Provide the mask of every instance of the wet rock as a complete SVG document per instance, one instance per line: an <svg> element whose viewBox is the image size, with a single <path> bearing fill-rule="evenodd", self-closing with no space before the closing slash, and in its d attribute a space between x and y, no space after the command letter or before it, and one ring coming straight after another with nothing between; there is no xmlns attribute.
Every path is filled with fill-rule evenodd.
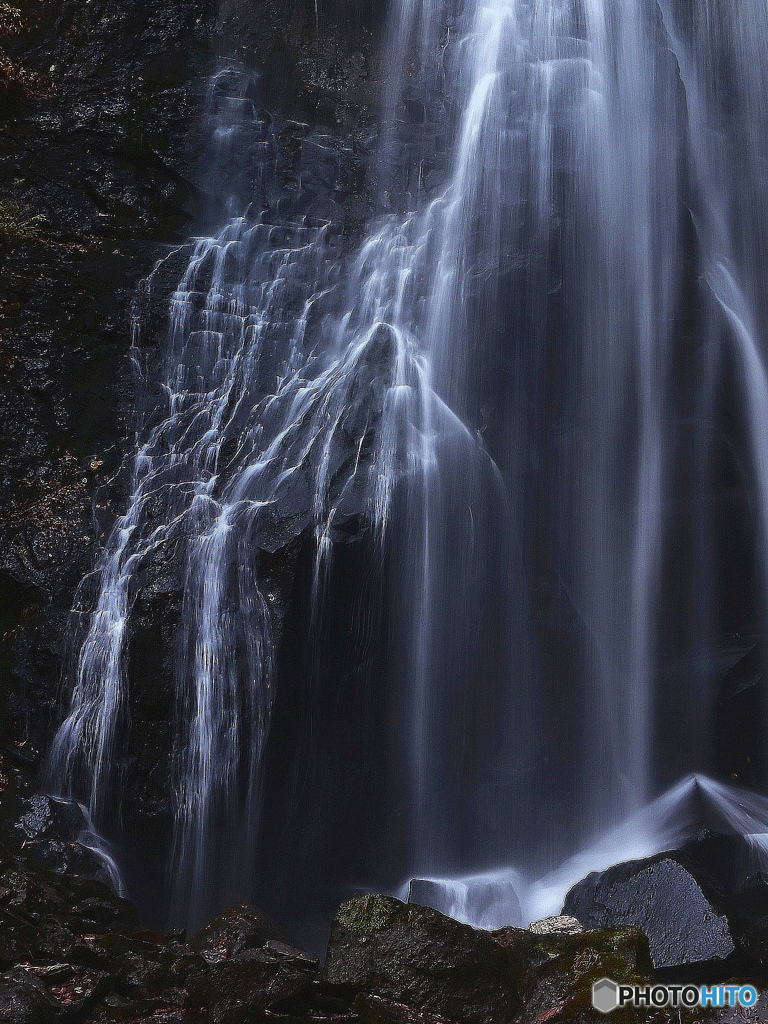
<svg viewBox="0 0 768 1024"><path fill-rule="evenodd" d="M684 843L679 850L670 852L669 856L678 861L692 874L708 896L727 918L734 944L746 958L745 965L768 965L768 874L759 869L766 864L767 852L763 835L742 835L735 832L712 831L714 827L723 828L727 823L715 820L709 823L712 828L704 828L693 838Z"/></svg>
<svg viewBox="0 0 768 1024"><path fill-rule="evenodd" d="M588 931L577 934L550 933L538 935L527 929L503 929L493 933L494 938L506 949L521 978L521 991L524 1004L515 1024L539 1024L544 1021L595 1022L599 1016L591 1007L592 985L602 977L608 977L620 983L632 984L646 982L653 969L647 939L640 931L632 928L619 928L606 931Z"/></svg>
<svg viewBox="0 0 768 1024"><path fill-rule="evenodd" d="M175 1001L181 1006L185 998L174 968L175 957L159 955L157 950L136 945L109 962L110 973L119 983L120 991L133 999L153 993L156 997L162 996L165 1001Z"/></svg>
<svg viewBox="0 0 768 1024"><path fill-rule="evenodd" d="M90 829L90 822L82 807L74 801L59 799L42 794L35 794L30 797L22 797L18 799L14 812L16 830L24 838L26 846L31 841L73 841Z"/></svg>
<svg viewBox="0 0 768 1024"><path fill-rule="evenodd" d="M14 971L0 976L0 1021L10 1024L51 1024L57 1019L57 1007L50 998L40 980L24 971Z"/></svg>
<svg viewBox="0 0 768 1024"><path fill-rule="evenodd" d="M368 894L342 904L332 926L324 977L331 984L343 985L449 1019L490 1024L509 1021L519 1007L519 978L505 949L487 933L479 931L446 917L432 909L404 903L390 897Z"/></svg>
<svg viewBox="0 0 768 1024"><path fill-rule="evenodd" d="M582 924L574 917L563 915L558 916L551 916L534 922L529 926L529 930L536 935L571 935L578 934L584 931Z"/></svg>
<svg viewBox="0 0 768 1024"><path fill-rule="evenodd" d="M550 924L545 935L517 927L483 933L426 908L404 904L389 897L364 896L342 905L333 928L325 973L309 956L274 935L275 925L258 908L239 905L214 919L187 943L182 937L137 930L130 910L98 883L55 875L22 857L3 853L0 859L0 933L15 941L21 957L0 976L0 1021L40 1024L57 1021L87 1024L184 1024L196 1020L210 1024L253 1024L267 1020L289 1024L460 1024L541 1024L546 1021L592 1024L596 1019L590 1003L592 983L604 975L626 983L646 982L652 969L647 938L631 928L565 934Z"/></svg>
<svg viewBox="0 0 768 1024"><path fill-rule="evenodd" d="M354 1005L362 1024L453 1024L445 1018L398 1003L371 995L359 994Z"/></svg>
<svg viewBox="0 0 768 1024"><path fill-rule="evenodd" d="M5 643L14 645L11 674L4 663L0 686L0 707L10 738L24 743L32 776L56 718L64 648L63 635L76 584L92 567L96 540L110 500L104 500L104 485L119 464L124 450L126 401L129 397L130 303L134 290L161 252L160 242L178 238L190 218L197 155L193 142L203 91L197 84L206 74L205 20L212 10L210 0L176 0L172 3L81 3L64 0L23 6L28 29L14 42L20 60L46 79L46 87L21 101L10 115L0 102L0 127L5 143L0 154L0 198L14 203L40 226L29 238L0 237L4 273L0 282L0 317L4 322L0 347L0 610Z"/></svg>
<svg viewBox="0 0 768 1024"><path fill-rule="evenodd" d="M228 959L209 963L205 961L186 974L187 1004L190 1008L207 1008L212 1024L237 1024L241 1019L244 1023L254 1010L265 1010L308 989L316 977L315 965L302 958L290 958L261 949L250 948Z"/></svg>
<svg viewBox="0 0 768 1024"><path fill-rule="evenodd" d="M53 823L53 818L50 800L42 795L37 795L29 799L21 801L23 807L16 828L24 834L27 839L35 839L49 830Z"/></svg>
<svg viewBox="0 0 768 1024"><path fill-rule="evenodd" d="M281 1000L269 1009L269 1020L274 1018L292 1024L304 1024L309 1020L329 1021L339 1024L348 1020L355 1024L359 1024L359 1017L353 1005L355 994L347 988L329 985L317 975L307 985L293 995Z"/></svg>
<svg viewBox="0 0 768 1024"><path fill-rule="evenodd" d="M189 941L190 948L200 953L210 962L227 959L237 955L245 950L264 946L269 943L284 943L285 939L275 923L259 909L248 905L242 904L233 907L224 913L216 917L196 933ZM286 943L285 950L291 949Z"/></svg>
<svg viewBox="0 0 768 1024"><path fill-rule="evenodd" d="M150 364L164 334L165 298L183 272L167 254L193 232L209 229L210 200L221 185L201 167L207 87L217 53L235 54L259 74L259 118L275 120L275 172L257 186L288 221L333 222L347 247L369 216L366 166L376 142L368 109L380 96L375 64L379 50L370 11L384 4L346 5L340 20L309 2L219 0L92 0L43 0L30 6L30 31L13 41L18 57L51 86L1 112L0 199L10 198L31 218L41 217L39 234L2 246L0 377L0 617L13 671L0 676L0 712L12 749L28 780L34 780L62 713L60 683L68 652L65 633L76 587L92 569L98 548L125 502L125 475L119 469L131 446L131 310L138 285L159 258L166 258L169 280L159 275L143 343ZM129 781L112 821L99 821L100 831L126 837L122 851L127 883L148 923L161 921L164 872L160 851L169 845L173 798L170 767L174 638L170 640L183 571L182 559L173 553L142 580L128 642L131 716L138 726L125 742ZM22 838L44 867L108 881L96 858L75 836ZM289 600L301 529L282 518L265 539L264 549L277 552L268 598L277 620ZM93 608L93 594L81 591L82 610ZM358 500L344 522L362 532L353 516Z"/></svg>
<svg viewBox="0 0 768 1024"><path fill-rule="evenodd" d="M40 965L28 964L23 971L31 978L37 979L42 985L48 998L60 1012L78 1012L92 1004L100 992L107 990L109 986L108 980L109 976L104 972L89 970L79 966L66 963L49 963Z"/></svg>
<svg viewBox="0 0 768 1024"><path fill-rule="evenodd" d="M53 912L49 911L36 912L33 917L33 934L28 944L31 956L35 959L46 961L69 957L75 948L76 940L71 928L61 920L53 916L47 916Z"/></svg>
<svg viewBox="0 0 768 1024"><path fill-rule="evenodd" d="M6 929L4 927L0 932L0 971L11 966L20 960L25 954L24 947L20 941Z"/></svg>
<svg viewBox="0 0 768 1024"><path fill-rule="evenodd" d="M135 929L135 912L128 902L115 896L98 882L72 877L59 876L22 857L12 855L0 848L0 918L3 922L6 939L10 937L32 956L44 959L63 960L74 947L81 943L80 936L104 934L108 932L128 934Z"/></svg>
<svg viewBox="0 0 768 1024"><path fill-rule="evenodd" d="M711 885L670 855L663 854L651 858L616 865L601 873L593 872L571 889L565 900L563 913L576 918L587 928L608 928L624 925L636 927L648 936L654 968L673 968L688 965L724 963L733 955L735 947L728 920Z"/></svg>
<svg viewBox="0 0 768 1024"><path fill-rule="evenodd" d="M298 948L278 940L269 940L264 944L264 948L274 955L280 956L292 959L297 959L315 967L319 967L319 962L308 954Z"/></svg>
<svg viewBox="0 0 768 1024"><path fill-rule="evenodd" d="M102 859L92 850L77 841L46 840L29 844L28 851L41 865L58 874L69 874L99 881L109 886L113 880Z"/></svg>
<svg viewBox="0 0 768 1024"><path fill-rule="evenodd" d="M744 956L762 969L768 968L768 876L761 871L748 878L735 894L727 902L727 912L735 942Z"/></svg>
<svg viewBox="0 0 768 1024"><path fill-rule="evenodd" d="M119 882L114 866L104 852L100 843L91 831L89 819L81 806L75 802L58 799L41 794L36 794L30 797L20 797L15 802L7 801L7 813L11 823L11 829L22 842L25 854L44 867L58 874L74 875L101 882L117 893Z"/></svg>

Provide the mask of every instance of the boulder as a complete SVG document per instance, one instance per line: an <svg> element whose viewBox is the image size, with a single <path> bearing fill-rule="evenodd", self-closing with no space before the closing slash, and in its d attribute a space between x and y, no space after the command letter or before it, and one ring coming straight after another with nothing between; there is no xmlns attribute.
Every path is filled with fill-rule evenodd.
<svg viewBox="0 0 768 1024"><path fill-rule="evenodd" d="M77 802L53 797L40 793L27 797L19 797L15 810L16 821L14 827L26 844L32 841L47 840L74 840L82 833L90 830L91 824L86 812Z"/></svg>
<svg viewBox="0 0 768 1024"><path fill-rule="evenodd" d="M528 929L502 929L493 933L494 939L504 946L519 971L524 1006L515 1019L515 1024L540 1024L544 1021L567 1021L571 1024L591 1023L599 1019L592 1008L592 985L605 976L623 984L647 983L652 967L647 938L637 929L623 927L606 931L581 931L574 934L553 930L538 934Z"/></svg>
<svg viewBox="0 0 768 1024"><path fill-rule="evenodd" d="M201 958L186 974L187 1006L191 1009L207 1009L212 1024L235 1024L252 1020L254 1012L268 1009L311 988L316 976L315 966L304 957L288 957L263 948L249 948L230 958L211 963Z"/></svg>
<svg viewBox="0 0 768 1024"><path fill-rule="evenodd" d="M88 812L75 801L38 794L28 797L21 797L16 800L11 812L16 843L21 841L26 855L55 873L73 875L102 882L119 895L123 894L122 882L116 865L110 853L108 844L95 833Z"/></svg>
<svg viewBox="0 0 768 1024"><path fill-rule="evenodd" d="M493 936L451 919L430 908L404 903L391 897L367 893L342 904L332 925L324 976L327 983L345 986L434 1015L473 1024L507 1024L520 1006L519 975L514 960Z"/></svg>
<svg viewBox="0 0 768 1024"><path fill-rule="evenodd" d="M584 931L582 924L574 917L563 915L559 916L551 916L531 923L529 929L533 934L541 936L550 935L573 935L578 934Z"/></svg>
<svg viewBox="0 0 768 1024"><path fill-rule="evenodd" d="M10 1024L53 1024L57 1017L57 1009L40 981L26 972L19 970L0 976L0 1021Z"/></svg>
<svg viewBox="0 0 768 1024"><path fill-rule="evenodd" d="M187 992L186 1004L190 1009L206 1009L213 1024L234 1024L241 1020L250 1021L253 1015L284 1001L300 997L311 989L317 977L319 964L306 954L287 943L276 925L264 912L252 906L241 903L216 917L189 939L187 951L176 966Z"/></svg>
<svg viewBox="0 0 768 1024"><path fill-rule="evenodd" d="M210 961L228 959L246 949L261 947L270 941L285 942L284 937L276 925L267 915L257 908L246 904L239 904L215 917L190 938L189 945L192 950L202 953L204 957Z"/></svg>
<svg viewBox="0 0 768 1024"><path fill-rule="evenodd" d="M768 876L763 872L758 872L748 878L735 894L727 900L727 911L734 939L738 947L747 960L763 969L768 968Z"/></svg>
<svg viewBox="0 0 768 1024"><path fill-rule="evenodd" d="M602 929L625 925L636 927L647 935L655 969L722 963L729 960L736 949L728 919L723 909L724 897L692 864L683 864L672 854L661 854L650 858L619 864L599 873L594 871L571 889L564 902L563 913L576 918L587 928Z"/></svg>
<svg viewBox="0 0 768 1024"><path fill-rule="evenodd" d="M422 1010L416 1010L411 1007L375 996L367 995L361 993L356 998L354 1006L362 1024L454 1024L443 1017L440 1017Z"/></svg>

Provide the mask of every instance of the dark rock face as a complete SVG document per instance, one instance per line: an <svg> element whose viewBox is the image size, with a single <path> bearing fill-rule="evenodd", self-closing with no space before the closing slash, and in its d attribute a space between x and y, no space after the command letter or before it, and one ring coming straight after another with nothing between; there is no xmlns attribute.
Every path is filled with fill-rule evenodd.
<svg viewBox="0 0 768 1024"><path fill-rule="evenodd" d="M492 1023L509 1020L519 1005L519 980L502 948L490 936L445 917L432 909L404 904L390 897L370 895L356 898L342 905L332 927L325 970L326 980L333 984L352 986L383 998L400 1002L452 1019Z"/></svg>
<svg viewBox="0 0 768 1024"><path fill-rule="evenodd" d="M638 928L648 936L653 964L656 969L726 961L734 953L735 947L727 916L716 908L711 888L671 855L664 855L618 865L599 873L593 872L571 889L566 898L562 913L575 917L588 928L604 928L627 925Z"/></svg>
<svg viewBox="0 0 768 1024"><path fill-rule="evenodd" d="M0 988L0 1019L18 1024L48 1024L56 1019L56 1008L41 982L23 972L9 972Z"/></svg>
<svg viewBox="0 0 768 1024"><path fill-rule="evenodd" d="M275 927L255 908L237 907L208 926L187 945L179 937L137 931L135 913L129 903L115 897L101 884L71 876L61 877L0 849L0 1020L38 1024L58 1020L179 1019L201 1018L222 1024L253 1019L253 1014L303 992L317 982L317 962L274 937Z"/></svg>
<svg viewBox="0 0 768 1024"><path fill-rule="evenodd" d="M136 927L135 912L129 903L116 897L100 883L72 876L62 877L0 849L0 915L3 937L0 963L7 969L15 965L73 957L84 966L97 967L104 961L85 952L91 942L97 945L101 942L100 936L125 936Z"/></svg>
<svg viewBox="0 0 768 1024"><path fill-rule="evenodd" d="M680 854L685 863L693 866L694 873L713 888L728 919L734 941L750 969L764 969L768 963L768 876L760 868L765 862L766 852L763 836L745 836L705 832L683 845Z"/></svg>
<svg viewBox="0 0 768 1024"><path fill-rule="evenodd" d="M634 928L620 928L604 931L592 931L571 935L551 933L542 936L524 929L506 928L492 933L496 941L507 951L521 979L522 1009L515 1019L518 1024L537 1024L544 1021L592 1022L603 1018L591 1006L593 984L604 976L625 984L642 983L653 971L647 938ZM639 1020L641 1016L624 1016L624 1020ZM622 1012L611 1019L622 1020Z"/></svg>
<svg viewBox="0 0 768 1024"><path fill-rule="evenodd" d="M36 790L40 764L67 699L60 682L72 654L66 639L75 589L92 568L99 547L125 502L123 465L130 450L133 379L129 363L131 319L139 282L194 230L212 230L213 193L222 185L206 176L203 160L207 82L220 54L232 55L257 74L262 115L275 131L269 198L288 217L315 209L338 224L344 245L351 244L370 211L365 168L375 140L369 109L379 92L375 35L383 17L383 4L354 5L342 0L317 5L311 0L127 0L20 0L25 29L2 48L39 79L40 87L0 92L0 200L11 199L30 230L0 235L0 686L0 786L27 800ZM143 850L142 865L127 870L130 887L150 917L165 870L159 850L168 840L172 641L179 608L178 568L171 551L137 596L135 630L129 641L132 712L144 739L127 753L126 845ZM155 359L165 331L165 302L184 266L169 258L167 278L159 274L142 342L147 365ZM301 542L280 537L265 555L278 607L289 600ZM49 866L87 872L77 830L45 839ZM2 810L12 844L25 841L10 818L26 810L10 800Z"/></svg>
<svg viewBox="0 0 768 1024"><path fill-rule="evenodd" d="M18 206L18 224L0 232L0 523L0 704L4 726L0 749L18 794L28 793L56 721L68 616L77 584L93 565L94 552L123 497L113 478L124 454L132 387L129 368L130 308L136 286L162 252L162 244L185 234L196 202L196 155L192 129L199 118L203 78L210 63L206 28L212 5L206 0L182 0L177 4L30 0L21 4L24 28L10 44L14 58L46 82L44 88L0 94L0 198Z"/></svg>
<svg viewBox="0 0 768 1024"><path fill-rule="evenodd" d="M442 1024L447 1021L514 1021L518 1024L540 1024L545 1021L593 1022L602 1018L591 1007L592 984L608 975L621 983L642 983L653 970L646 937L634 928L567 934L540 935L515 927L490 932L476 931L427 908L402 904L388 896L366 895L342 904L333 926L323 980L357 994L353 1006L363 1024ZM617 1021L641 1020L645 1018L618 1014Z"/></svg>
<svg viewBox="0 0 768 1024"><path fill-rule="evenodd" d="M416 1010L403 1004L364 994L359 994L355 1001L355 1008L363 1024L452 1024L447 1019L421 1010Z"/></svg>
<svg viewBox="0 0 768 1024"><path fill-rule="evenodd" d="M212 964L201 963L197 969L191 968L184 978L187 990L187 1005L193 1008L208 1009L213 1023L222 1024L243 1020L255 1010L264 1010L310 989L316 974L316 964L302 956L278 955L268 949L249 949L226 961Z"/></svg>
<svg viewBox="0 0 768 1024"><path fill-rule="evenodd" d="M565 908L587 927L607 927L612 924L631 923L648 934L656 968L701 964L739 964L747 973L762 972L768 965L768 876L756 869L764 856L760 838L704 831L677 850L641 861L618 865L601 874L594 873L573 887L566 899Z"/></svg>
<svg viewBox="0 0 768 1024"><path fill-rule="evenodd" d="M21 841L26 856L57 874L69 874L103 883L117 892L120 878L105 846L93 833L86 812L76 802L60 800L38 794L29 798L21 797L8 802L12 806L6 808L12 823L11 830Z"/></svg>
<svg viewBox="0 0 768 1024"><path fill-rule="evenodd" d="M201 954L210 962L228 959L246 950L260 947L270 943L284 943L285 938L271 919L258 909L243 904L232 908L213 919L195 934L189 941L190 948Z"/></svg>

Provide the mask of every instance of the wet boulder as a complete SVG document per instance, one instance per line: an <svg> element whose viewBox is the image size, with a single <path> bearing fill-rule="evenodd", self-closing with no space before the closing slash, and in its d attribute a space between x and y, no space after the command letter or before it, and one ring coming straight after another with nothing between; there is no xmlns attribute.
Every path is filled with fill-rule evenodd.
<svg viewBox="0 0 768 1024"><path fill-rule="evenodd" d="M354 1007L362 1024L454 1024L445 1018L420 1010L416 1010L411 1007L375 996L359 994L355 1001Z"/></svg>
<svg viewBox="0 0 768 1024"><path fill-rule="evenodd" d="M194 935L187 944L187 951L177 965L177 972L187 991L186 1005L193 1010L206 1009L213 1022L232 1024L240 1020L250 1020L253 1013L268 1009L286 1000L295 999L311 989L316 980L319 966L315 960L289 944L273 921L258 908L242 903L217 916Z"/></svg>
<svg viewBox="0 0 768 1024"><path fill-rule="evenodd" d="M99 881L118 893L121 887L119 875L105 844L94 834L87 814L77 802L53 797L43 794L35 794L30 797L20 797L10 802L6 811L12 823L10 829L14 845L23 844L25 855L43 867L60 875L74 875L87 879Z"/></svg>
<svg viewBox="0 0 768 1024"><path fill-rule="evenodd" d="M513 1018L520 1005L519 978L514 961L491 935L451 919L430 908L408 904L387 896L368 894L342 903L332 926L324 975L327 983L344 986L444 1018L480 1024L501 1024Z"/></svg>
<svg viewBox="0 0 768 1024"><path fill-rule="evenodd" d="M540 1024L544 1021L593 1022L599 1017L592 1008L592 986L605 976L623 984L646 983L652 970L647 938L637 929L624 927L605 931L583 931L574 933L553 928L538 933L528 929L506 928L493 933L494 939L506 949L521 977L521 991L524 1005L515 1020L517 1024Z"/></svg>
<svg viewBox="0 0 768 1024"><path fill-rule="evenodd" d="M574 917L589 929L603 929L625 925L638 928L648 937L653 964L656 969L683 967L689 965L721 964L733 957L735 946L730 924L723 907L724 897L692 864L683 864L671 854L662 854L651 858L618 864L602 872L593 872L571 889L564 903L563 914Z"/></svg>
<svg viewBox="0 0 768 1024"><path fill-rule="evenodd" d="M200 953L209 961L229 959L246 949L260 947L271 941L285 942L285 938L277 926L267 915L257 908L246 904L240 904L215 917L190 938L189 943L190 948Z"/></svg>
<svg viewBox="0 0 768 1024"><path fill-rule="evenodd" d="M22 970L17 970L0 976L0 1021L16 1024L52 1024L57 1018L57 1007L46 991L42 983L35 977Z"/></svg>
<svg viewBox="0 0 768 1024"><path fill-rule="evenodd" d="M531 923L529 929L533 934L542 936L549 935L574 935L579 934L585 930L576 917L562 916L550 916Z"/></svg>
<svg viewBox="0 0 768 1024"><path fill-rule="evenodd" d="M727 917L734 943L746 959L745 967L749 969L751 965L768 966L768 844L765 834L742 834L732 831L727 833L704 828L670 855L688 869ZM723 823L715 822L718 827L723 827Z"/></svg>
<svg viewBox="0 0 768 1024"><path fill-rule="evenodd" d="M71 954L81 956L85 962L99 966L103 961L103 957L92 955L88 944L107 932L125 936L135 929L135 914L130 904L114 895L98 882L54 874L35 863L13 855L0 848L0 931L3 937L0 947L0 959L7 967L23 961L64 962Z"/></svg>
<svg viewBox="0 0 768 1024"><path fill-rule="evenodd" d="M231 958L209 963L201 957L185 973L184 981L187 991L187 1008L207 1010L212 1024L236 1024L252 1020L254 1012L267 1010L310 989L316 978L317 964L302 955L291 956L263 947L246 949Z"/></svg>
<svg viewBox="0 0 768 1024"><path fill-rule="evenodd" d="M66 874L96 880L116 890L114 883L114 875L97 852L77 840L66 841L62 840L48 840L41 842L31 843L29 852L40 865L58 874Z"/></svg>
<svg viewBox="0 0 768 1024"><path fill-rule="evenodd" d="M728 900L727 909L732 931L736 944L748 961L764 970L768 967L768 875L764 872L757 872L749 877L733 896Z"/></svg>
<svg viewBox="0 0 768 1024"><path fill-rule="evenodd" d="M61 840L73 839L83 832L89 830L90 826L87 816L82 807L74 801L61 799L42 794L36 794L30 797L21 797L17 799L15 829L26 844L36 841L56 839Z"/></svg>

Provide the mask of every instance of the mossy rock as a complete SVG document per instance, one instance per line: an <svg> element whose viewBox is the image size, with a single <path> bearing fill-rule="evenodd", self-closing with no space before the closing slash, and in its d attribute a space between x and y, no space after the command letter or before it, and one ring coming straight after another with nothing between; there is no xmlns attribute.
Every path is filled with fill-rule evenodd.
<svg viewBox="0 0 768 1024"><path fill-rule="evenodd" d="M337 912L336 921L343 927L353 932L364 934L380 931L388 926L403 905L400 901L392 897L374 893L353 898L341 904Z"/></svg>
<svg viewBox="0 0 768 1024"><path fill-rule="evenodd" d="M326 982L371 995L449 1020L460 1020L469 1024L508 1024L520 1007L520 975L513 956L488 932L478 930L449 918L430 908L407 904L388 896L369 894L349 901L341 906L332 927L324 974Z"/></svg>

